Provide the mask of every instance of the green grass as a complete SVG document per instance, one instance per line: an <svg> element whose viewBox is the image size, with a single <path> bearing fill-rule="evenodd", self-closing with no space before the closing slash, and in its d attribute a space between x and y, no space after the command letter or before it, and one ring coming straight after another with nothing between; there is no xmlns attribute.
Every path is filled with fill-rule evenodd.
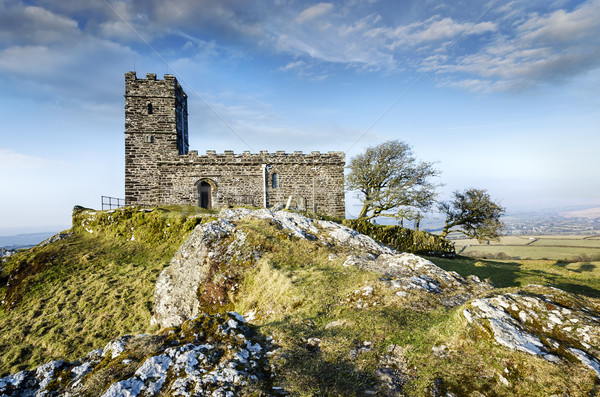
<svg viewBox="0 0 600 397"><path fill-rule="evenodd" d="M113 212L107 211L87 214L80 212L74 216L74 236L54 243L17 253L4 263L0 277L0 294L5 300L0 315L0 376L36 366L54 359L72 360L104 345L109 340L120 335L151 332L150 319L152 312L154 284L161 270L165 267L186 236L201 219L196 215L189 217L179 210L159 209L152 212L140 212L135 209L123 209Z"/></svg>
<svg viewBox="0 0 600 397"><path fill-rule="evenodd" d="M587 236L503 236L497 241L479 243L476 239L464 239L454 240L456 249L461 255L480 258L545 259L569 261L577 260L582 257L593 260L600 260L600 239L597 235Z"/></svg>
<svg viewBox="0 0 600 397"><path fill-rule="evenodd" d="M496 257L503 257L519 259L543 259L566 260L574 260L582 256L596 257L600 258L600 248L594 248L575 247L553 246L512 246L505 245L501 246L480 246L470 247L463 251L460 255L483 258Z"/></svg>
<svg viewBox="0 0 600 397"><path fill-rule="evenodd" d="M447 271L455 271L464 276L475 275L482 279L489 279L495 287L499 288L524 286L530 284L537 284L556 287L571 293L582 295L593 298L600 298L600 262L584 263L573 263L550 260L480 260L462 256L458 256L454 259L434 258L427 258Z"/></svg>
<svg viewBox="0 0 600 397"><path fill-rule="evenodd" d="M565 246L576 247L593 248L600 249L600 240L598 239L569 238L559 237L553 238L545 237L541 237L531 243L532 246Z"/></svg>

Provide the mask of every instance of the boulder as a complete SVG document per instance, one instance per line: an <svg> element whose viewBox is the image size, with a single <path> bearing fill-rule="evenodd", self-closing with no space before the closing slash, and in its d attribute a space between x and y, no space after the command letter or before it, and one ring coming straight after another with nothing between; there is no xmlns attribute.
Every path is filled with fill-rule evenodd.
<svg viewBox="0 0 600 397"><path fill-rule="evenodd" d="M595 305L560 289L535 285L531 285L502 293L495 293L470 301L462 312L468 322L479 328L501 345L508 348L539 356L551 362L568 361L578 361L592 369L600 378L600 313Z"/></svg>

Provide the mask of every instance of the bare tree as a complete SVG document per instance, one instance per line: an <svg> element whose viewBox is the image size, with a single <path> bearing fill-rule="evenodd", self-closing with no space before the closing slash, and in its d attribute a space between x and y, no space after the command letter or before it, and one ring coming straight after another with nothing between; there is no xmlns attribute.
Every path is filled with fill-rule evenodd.
<svg viewBox="0 0 600 397"><path fill-rule="evenodd" d="M500 219L506 209L494 202L486 190L480 189L470 188L463 191L454 191L452 200L439 203L438 207L440 211L446 215L445 225L441 234L442 237L446 237L449 232L455 228L459 231L472 238L476 238L480 241L488 239L498 239L499 234L504 227L503 223Z"/></svg>
<svg viewBox="0 0 600 397"><path fill-rule="evenodd" d="M358 196L363 205L358 218L369 219L383 215L390 215L400 219L413 219L420 214L429 210L435 201L435 190L438 185L431 182L431 178L439 175L439 171L433 168L433 163L421 162L415 158L409 145L400 141L395 140L385 142L374 147L367 148L365 152L352 158L348 167L350 171L346 179L347 189L359 192Z"/></svg>

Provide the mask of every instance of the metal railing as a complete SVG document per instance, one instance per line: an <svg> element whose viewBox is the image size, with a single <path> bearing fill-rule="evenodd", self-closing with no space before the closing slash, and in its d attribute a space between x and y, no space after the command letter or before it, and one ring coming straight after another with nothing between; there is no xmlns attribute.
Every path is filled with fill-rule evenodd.
<svg viewBox="0 0 600 397"><path fill-rule="evenodd" d="M102 204L102 210L111 209L113 209L125 206L125 199L112 197L108 196L101 196Z"/></svg>

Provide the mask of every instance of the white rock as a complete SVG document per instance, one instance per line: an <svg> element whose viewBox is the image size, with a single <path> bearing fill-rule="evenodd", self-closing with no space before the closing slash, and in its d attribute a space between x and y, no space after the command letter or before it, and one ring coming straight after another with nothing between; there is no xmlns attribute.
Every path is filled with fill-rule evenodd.
<svg viewBox="0 0 600 397"><path fill-rule="evenodd" d="M135 375L139 377L141 380L145 380L153 378L157 378L166 377L166 373L168 369L172 362L171 358L165 355L160 355L147 358L142 365L136 370Z"/></svg>
<svg viewBox="0 0 600 397"><path fill-rule="evenodd" d="M258 343L254 344L253 345L250 341L246 341L246 349L256 354L262 351L262 347Z"/></svg>
<svg viewBox="0 0 600 397"><path fill-rule="evenodd" d="M236 320L240 323L244 324L246 322L243 316L238 313L234 311L231 311L227 313L235 317Z"/></svg>
<svg viewBox="0 0 600 397"><path fill-rule="evenodd" d="M125 350L125 346L126 340L122 338L119 338L115 340L108 343L104 348L102 352L102 357L104 357L108 354L111 353L111 358L113 359L117 357Z"/></svg>
<svg viewBox="0 0 600 397"><path fill-rule="evenodd" d="M527 315L524 311L520 311L518 315L519 315L520 320L524 323L527 321Z"/></svg>
<svg viewBox="0 0 600 397"><path fill-rule="evenodd" d="M40 381L38 386L40 390L44 390L51 381L52 380L52 376L57 368L59 368L63 363L63 361L52 361L38 367L36 371L36 376Z"/></svg>
<svg viewBox="0 0 600 397"><path fill-rule="evenodd" d="M559 319L555 313L550 313L549 316L549 320L556 324L560 324L559 325L563 324L563 322L560 318Z"/></svg>
<svg viewBox="0 0 600 397"><path fill-rule="evenodd" d="M73 375L74 380L78 380L88 373L93 369L89 361L84 363L71 369L71 371Z"/></svg>
<svg viewBox="0 0 600 397"><path fill-rule="evenodd" d="M16 374L10 375L0 379L0 388L3 388L9 385L16 388L20 386L27 376L27 372L25 371L21 371L17 373Z"/></svg>
<svg viewBox="0 0 600 397"><path fill-rule="evenodd" d="M536 355L543 355L546 353L540 340L537 336L524 332L514 325L507 321L502 321L499 319L493 318L488 321L493 331L495 340L500 344L512 349L514 349Z"/></svg>
<svg viewBox="0 0 600 397"><path fill-rule="evenodd" d="M234 329L237 328L238 324L235 320L231 319L227 321L227 324L229 327Z"/></svg>
<svg viewBox="0 0 600 397"><path fill-rule="evenodd" d="M596 375L600 378L600 362L595 358L590 356L584 352L578 349L574 348L569 348L569 351L575 355L582 363L590 368L595 371Z"/></svg>
<svg viewBox="0 0 600 397"><path fill-rule="evenodd" d="M112 384L108 389L101 397L137 397L144 386L143 382L135 378L121 381Z"/></svg>
<svg viewBox="0 0 600 397"><path fill-rule="evenodd" d="M255 321L257 317L257 313L255 309L244 314L244 318L246 321L247 322L251 322Z"/></svg>

